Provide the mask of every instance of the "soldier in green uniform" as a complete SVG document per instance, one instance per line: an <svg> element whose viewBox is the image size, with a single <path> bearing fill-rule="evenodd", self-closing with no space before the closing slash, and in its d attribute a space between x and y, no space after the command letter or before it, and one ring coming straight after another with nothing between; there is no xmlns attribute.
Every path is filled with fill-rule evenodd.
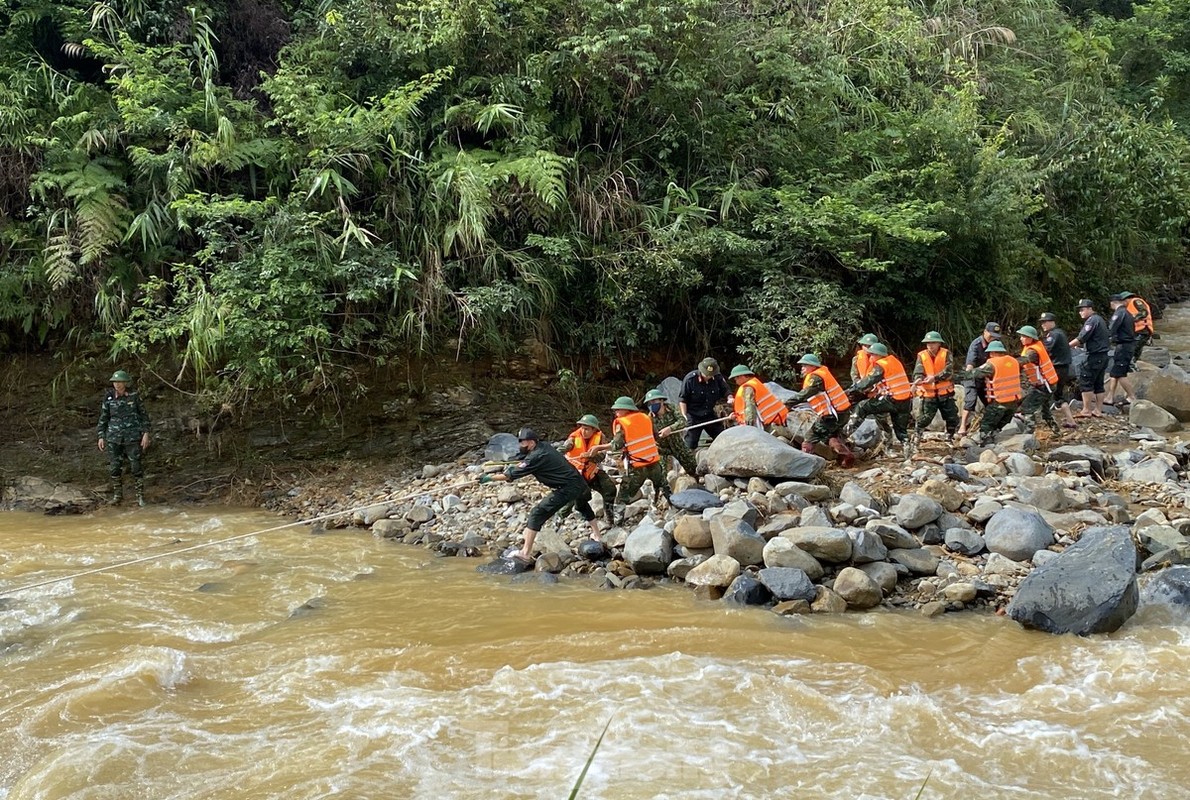
<svg viewBox="0 0 1190 800"><path fill-rule="evenodd" d="M615 400L611 407L616 417L613 423L614 438L611 443L592 448L592 452L609 450L624 454L627 467L621 479L615 502L617 510L617 524L624 523L622 508L627 505L647 480L651 481L655 490L668 500L673 492L667 480L657 444L652 432L652 423L648 415L640 412L631 397L621 396Z"/></svg>
<svg viewBox="0 0 1190 800"><path fill-rule="evenodd" d="M948 438L953 438L959 425L959 413L955 399L953 359L949 349L944 347L945 341L939 331L928 331L921 341L927 348L919 352L912 375L913 383L921 397L920 411L916 424L915 439L921 435L938 415L942 416Z"/></svg>
<svg viewBox="0 0 1190 800"><path fill-rule="evenodd" d="M853 402L858 400L852 421L855 425L872 416L879 422L883 416L888 415L895 438L904 446L907 458L913 450L909 438L909 428L912 418L912 391L902 363L891 355L884 344L878 343L868 347L874 359L866 376L848 390L848 396ZM864 398L869 389L879 389L877 396Z"/></svg>
<svg viewBox="0 0 1190 800"><path fill-rule="evenodd" d="M603 453L591 453L591 449L598 446L602 441L602 433L598 419L593 414L587 414L577 419L578 428L565 440L554 447L578 470L592 490L600 495L604 502L604 512L609 524L614 522L614 502L617 489L613 479L599 466L604 459ZM572 503L561 510L560 515L564 519L574 507Z"/></svg>
<svg viewBox="0 0 1190 800"><path fill-rule="evenodd" d="M988 359L985 363L970 370L964 370L956 372L956 379L967 381L988 381L987 402L980 423L980 434L977 444L984 445L993 443L999 430L1005 426L1019 408L1022 394L1020 366L1015 357L1010 356L1001 341L995 340L985 347Z"/></svg>
<svg viewBox="0 0 1190 800"><path fill-rule="evenodd" d="M524 531L524 544L517 556L525 561L532 561L534 541L543 524L561 509L572 502L590 528L593 541L600 541L600 531L596 516L590 505L591 492L587 483L571 463L549 443L540 441L538 435L526 426L518 434L521 461L506 468L503 473L481 475L477 482L512 481L530 474L553 491L530 511Z"/></svg>
<svg viewBox="0 0 1190 800"><path fill-rule="evenodd" d="M137 392L127 390L132 378L123 370L118 370L111 377L112 388L106 391L101 406L100 416L97 428L97 448L108 456L111 485L110 502L114 505L121 503L123 498L123 487L122 476L124 459L128 459L129 469L134 478L138 505L145 506L142 454L150 442L150 422L142 401Z"/></svg>
<svg viewBox="0 0 1190 800"><path fill-rule="evenodd" d="M653 422L654 435L658 443L658 448L663 458L663 464L667 466L669 457L676 458L685 472L692 477L697 477L697 466L695 457L682 436L677 433L684 429L686 424L685 419L675 409L670 406L666 394L659 389L653 389L646 394L644 401Z"/></svg>

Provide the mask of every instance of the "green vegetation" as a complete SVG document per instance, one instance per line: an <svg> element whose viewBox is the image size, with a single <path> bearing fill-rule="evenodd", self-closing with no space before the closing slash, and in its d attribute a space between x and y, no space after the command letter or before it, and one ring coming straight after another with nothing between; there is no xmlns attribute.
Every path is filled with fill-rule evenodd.
<svg viewBox="0 0 1190 800"><path fill-rule="evenodd" d="M234 393L265 389L284 396L325 386L361 361L418 352L466 357L507 353L532 340L550 349L560 367L583 372L591 362L631 365L634 356L677 339L693 351L735 349L769 375L787 376L802 349L843 350L861 326L912 342L929 326L960 340L989 316L1023 322L1044 307L1127 287L1143 292L1182 268L1190 210L1190 149L1182 126L1190 120L1190 0L1064 8L1047 0L834 0L828 3L602 0L220 0L194 5L136 0L0 0L0 338L8 345L93 349L157 362L183 385Z"/></svg>

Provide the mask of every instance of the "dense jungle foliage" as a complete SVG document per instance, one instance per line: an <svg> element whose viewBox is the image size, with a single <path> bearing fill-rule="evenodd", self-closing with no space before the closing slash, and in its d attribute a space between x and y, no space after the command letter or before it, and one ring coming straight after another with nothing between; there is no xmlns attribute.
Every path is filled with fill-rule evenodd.
<svg viewBox="0 0 1190 800"><path fill-rule="evenodd" d="M1021 324L1048 307L1127 288L1143 292L1183 269L1190 212L1190 0L1056 4L1049 0L825 0L805 3L711 0L180 0L0 0L0 341L12 347L101 352L168 365L181 384L237 394L252 389L294 394L322 387L359 363L420 352L467 358L544 346L562 369L631 364L637 355L676 343L681 356L735 352L769 375L783 377L803 350L842 351L863 327L908 344L933 327L960 341L990 317Z"/></svg>

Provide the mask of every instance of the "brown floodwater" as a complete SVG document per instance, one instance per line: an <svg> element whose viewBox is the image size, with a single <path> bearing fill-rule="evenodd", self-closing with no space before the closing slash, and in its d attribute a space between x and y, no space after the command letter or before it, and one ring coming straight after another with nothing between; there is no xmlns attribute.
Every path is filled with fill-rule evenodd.
<svg viewBox="0 0 1190 800"><path fill-rule="evenodd" d="M1115 635L1084 639L1028 633L1006 619L971 613L934 619L888 611L786 619L765 611L698 602L682 587L602 593L585 584L523 585L475 574L476 560L448 558L347 530L315 535L298 527L24 592L12 589L57 575L275 525L277 518L252 509L156 507L69 517L0 513L0 739L0 799L111 798L565 798L605 723L611 723L582 791L589 798L777 797L801 789L823 798L912 798L929 775L922 798L1179 798L1189 793L1190 619L1166 607L1148 606Z"/></svg>

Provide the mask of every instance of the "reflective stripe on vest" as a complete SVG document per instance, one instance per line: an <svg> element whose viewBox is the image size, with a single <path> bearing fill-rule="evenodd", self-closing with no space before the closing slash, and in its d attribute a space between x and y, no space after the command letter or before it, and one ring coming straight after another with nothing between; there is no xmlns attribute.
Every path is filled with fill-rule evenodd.
<svg viewBox="0 0 1190 800"><path fill-rule="evenodd" d="M937 354L932 357L928 349L919 352L919 359L927 379L942 372L945 368L949 352L946 348L940 348ZM932 382L922 382L918 387L923 397L932 398L940 396L948 396L954 393L954 382L949 379Z"/></svg>
<svg viewBox="0 0 1190 800"><path fill-rule="evenodd" d="M1020 365L1013 356L997 356L989 357L989 362L993 364L995 370L993 376L987 382L987 393L989 401L1004 404L1020 400L1022 396Z"/></svg>
<svg viewBox="0 0 1190 800"><path fill-rule="evenodd" d="M746 413L745 388L753 388L759 421L764 424L782 424L786 421L788 409L759 379L754 376L738 387L734 401L734 413L736 420L739 424L745 424Z"/></svg>
<svg viewBox="0 0 1190 800"><path fill-rule="evenodd" d="M1037 354L1039 363L1035 364L1028 362L1024 365L1027 378L1031 385L1037 386L1044 383L1050 386L1056 386L1059 380L1056 371L1048 354L1043 344L1035 341L1033 344L1025 346L1022 351L1022 357L1031 351Z"/></svg>
<svg viewBox="0 0 1190 800"><path fill-rule="evenodd" d="M880 394L891 397L895 402L912 399L912 389L903 365L895 356L890 355L876 360L876 364L880 365L883 371L883 379L880 384Z"/></svg>
<svg viewBox="0 0 1190 800"><path fill-rule="evenodd" d="M803 390L808 387L813 376L818 376L824 384L824 391L811 396L808 401L814 411L819 417L834 416L850 408L851 402L827 367L819 367L807 374L803 383Z"/></svg>
<svg viewBox="0 0 1190 800"><path fill-rule="evenodd" d="M581 429L575 429L569 436L573 447L565 454L566 458L582 475L588 481L594 478L599 468L598 464L585 457L590 449L600 444L602 440L602 431L596 431L589 441L582 437Z"/></svg>
<svg viewBox="0 0 1190 800"><path fill-rule="evenodd" d="M613 433L623 432L625 441L624 450L632 467L648 466L661 460L653 431L652 420L643 412L632 412L623 416L617 417L613 422Z"/></svg>
<svg viewBox="0 0 1190 800"><path fill-rule="evenodd" d="M1151 333L1155 330L1152 321L1152 311L1147 302L1145 304L1148 309L1148 313L1144 320L1136 318L1139 312L1136 302L1138 299L1144 302L1142 298L1133 297L1126 300L1125 304L1128 311L1134 318L1134 332L1139 332L1143 330L1147 330Z"/></svg>

